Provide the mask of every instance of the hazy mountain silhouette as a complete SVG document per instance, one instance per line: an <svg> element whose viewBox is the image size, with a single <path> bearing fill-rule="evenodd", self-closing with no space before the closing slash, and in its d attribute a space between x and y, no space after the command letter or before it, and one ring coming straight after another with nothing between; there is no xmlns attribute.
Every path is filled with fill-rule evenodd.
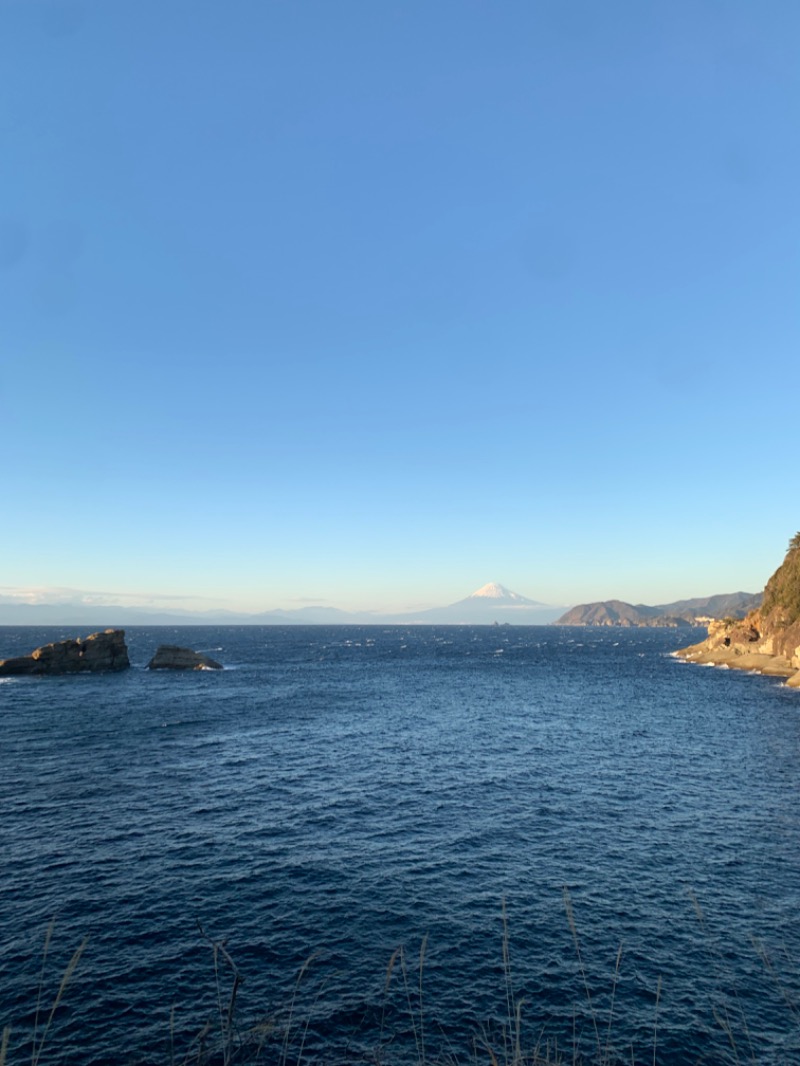
<svg viewBox="0 0 800 1066"><path fill-rule="evenodd" d="M489 583L464 599L449 605L415 612L382 613L345 611L334 607L310 605L295 609L281 609L252 613L217 610L199 611L116 605L88 605L84 603L31 604L0 602L0 625L71 625L100 628L129 625L257 625L280 624L488 624L508 622L518 624L546 624L556 619L563 611L564 607L553 607L525 597L496 583Z"/></svg>

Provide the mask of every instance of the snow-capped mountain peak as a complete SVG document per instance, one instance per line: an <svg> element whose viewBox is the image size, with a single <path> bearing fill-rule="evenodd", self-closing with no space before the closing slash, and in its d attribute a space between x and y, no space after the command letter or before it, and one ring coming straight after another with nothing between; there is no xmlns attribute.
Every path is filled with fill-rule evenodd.
<svg viewBox="0 0 800 1066"><path fill-rule="evenodd" d="M469 596L465 602L484 603L487 607L493 603L498 606L515 607L533 606L540 607L545 605L510 590L498 582L492 582L483 586Z"/></svg>
<svg viewBox="0 0 800 1066"><path fill-rule="evenodd" d="M500 583L492 582L483 586L471 594L470 598L502 599L509 600L523 601L524 597L512 592Z"/></svg>
<svg viewBox="0 0 800 1066"><path fill-rule="evenodd" d="M538 614L541 609L551 610L547 605L513 592L498 582L491 582L481 587L465 599L451 605L445 609L448 618L485 624L503 618L508 619L513 616L515 621L520 621L531 611L537 612L535 617L525 619L532 624L538 624Z"/></svg>

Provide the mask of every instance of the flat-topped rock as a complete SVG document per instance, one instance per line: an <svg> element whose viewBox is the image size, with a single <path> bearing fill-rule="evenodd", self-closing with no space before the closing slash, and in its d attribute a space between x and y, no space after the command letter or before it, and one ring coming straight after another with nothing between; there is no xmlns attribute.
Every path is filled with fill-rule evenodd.
<svg viewBox="0 0 800 1066"><path fill-rule="evenodd" d="M124 630L109 629L86 637L51 643L35 649L30 655L0 661L0 676L47 676L89 672L117 672L129 668L130 664L124 638Z"/></svg>
<svg viewBox="0 0 800 1066"><path fill-rule="evenodd" d="M187 648L171 645L160 645L147 667L149 669L184 670L218 670L223 669L221 664L205 655Z"/></svg>

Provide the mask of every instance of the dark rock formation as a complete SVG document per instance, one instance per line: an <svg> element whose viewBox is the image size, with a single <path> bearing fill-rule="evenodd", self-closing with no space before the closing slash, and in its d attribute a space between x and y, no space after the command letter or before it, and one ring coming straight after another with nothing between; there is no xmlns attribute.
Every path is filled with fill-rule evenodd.
<svg viewBox="0 0 800 1066"><path fill-rule="evenodd" d="M151 669L186 670L218 670L223 668L221 664L207 656L193 650L172 645L160 645L146 668Z"/></svg>
<svg viewBox="0 0 800 1066"><path fill-rule="evenodd" d="M86 672L116 672L129 668L130 664L123 630L110 629L100 633L95 633L83 639L72 639L49 644L36 649L30 655L0 661L0 676L25 675L59 675Z"/></svg>

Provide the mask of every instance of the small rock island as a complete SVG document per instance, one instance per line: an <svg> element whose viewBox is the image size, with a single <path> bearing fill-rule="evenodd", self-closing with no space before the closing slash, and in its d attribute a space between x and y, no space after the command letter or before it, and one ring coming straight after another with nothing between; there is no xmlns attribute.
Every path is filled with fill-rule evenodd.
<svg viewBox="0 0 800 1066"><path fill-rule="evenodd" d="M45 645L34 650L30 655L0 660L0 676L50 676L90 672L94 673L117 672L130 668L124 630L109 629L102 632L94 633L82 639L70 639Z"/></svg>
<svg viewBox="0 0 800 1066"><path fill-rule="evenodd" d="M783 563L769 580L765 588L761 607L748 613L744 619L725 619L709 623L707 640L677 651L678 656L692 662L719 665L786 677L788 686L800 688L800 531L792 539Z"/></svg>
<svg viewBox="0 0 800 1066"><path fill-rule="evenodd" d="M148 664L146 669L155 670L219 670L223 669L222 665L215 660L199 652L173 645L160 645L155 654Z"/></svg>

